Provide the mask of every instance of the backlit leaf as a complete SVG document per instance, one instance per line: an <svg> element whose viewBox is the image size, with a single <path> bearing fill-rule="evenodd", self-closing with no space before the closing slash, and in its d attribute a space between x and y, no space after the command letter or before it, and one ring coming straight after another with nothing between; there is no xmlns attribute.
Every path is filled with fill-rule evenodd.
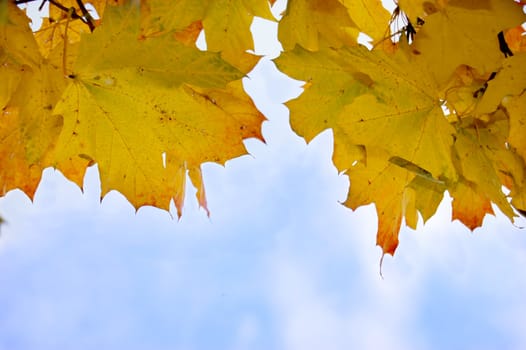
<svg viewBox="0 0 526 350"><path fill-rule="evenodd" d="M60 169L76 158L87 159L97 163L100 171L103 196L113 188L124 194L134 206L151 205L167 209L172 198L180 214L184 193L184 181L187 171L198 185L200 204L206 207L200 172L200 164L207 161L222 163L229 159L247 153L241 140L251 137L261 138L259 127L263 118L243 91L239 79L243 76L237 69L222 61L218 54L204 52L180 44L169 35L137 40L140 30L138 8L130 6L106 9L105 22L91 35L84 37L80 44L79 57L70 76L71 80L54 112L64 118L64 127L56 145L56 166ZM165 54L159 57L147 54L161 51ZM96 49L97 55L86 55Z"/></svg>
<svg viewBox="0 0 526 350"><path fill-rule="evenodd" d="M269 20L274 20L268 0L207 0L203 1L181 0L176 1L148 0L141 3L143 35L149 36L156 33L173 32L181 32L185 30L193 23L199 21L204 29L207 46L207 50L221 53L223 58L245 73L251 70L260 58L249 54L246 50L253 50L254 46L250 28L255 15Z"/></svg>
<svg viewBox="0 0 526 350"><path fill-rule="evenodd" d="M412 51L420 56L429 66L430 70L439 83L444 83L451 77L451 73L460 65L467 65L477 70L479 74L488 74L498 69L504 57L503 53L499 50L499 42L497 36L499 32L517 26L526 20L526 16L515 2L506 0L486 0L482 1L472 0L451 0L443 8L427 17L412 46Z"/></svg>
<svg viewBox="0 0 526 350"><path fill-rule="evenodd" d="M2 114L0 133L0 158L3 164L0 173L0 187L3 193L15 188L20 188L31 197L35 192L43 169L49 165L48 152L53 146L62 125L62 118L52 115L52 110L57 102L66 83L65 79L62 73L62 51L53 53L48 59L44 59L41 55L34 37L28 25L26 16L13 5L9 5L9 23L1 28L0 34L2 55L2 67L0 73L7 83L1 90Z"/></svg>
<svg viewBox="0 0 526 350"><path fill-rule="evenodd" d="M379 238L379 242L386 253L392 253L395 247L394 232L398 230L406 205L416 205L405 200L406 188L415 176L425 174L428 179L437 182L455 180L457 175L451 157L454 130L443 114L438 97L438 90L431 79L421 79L428 73L415 69L412 59L403 50L392 56L379 51L369 51L361 46L352 48L332 49L311 53L299 48L285 53L275 61L278 66L294 78L308 81L305 91L299 98L287 103L291 111L291 122L293 129L308 140L327 128L333 128L335 141L334 162L340 171L346 171L351 180L351 190L347 204L354 208L359 204L375 202L379 216ZM353 179L360 178L358 189L366 183L377 183L367 191L367 202L354 198ZM358 170L354 162L363 162L366 167L357 175L353 174ZM370 154L371 150L383 155L383 159ZM390 188L395 189L391 197L385 197ZM377 173L382 173L382 181L377 182ZM398 161L392 160L406 160L406 167ZM360 150L360 146L365 151L365 160ZM348 149L355 157L349 157ZM384 189L380 183L386 183Z"/></svg>
<svg viewBox="0 0 526 350"><path fill-rule="evenodd" d="M488 82L488 86L487 89L481 98L476 110L477 114L490 113L496 110L506 96L515 96L522 93L526 86L526 66L524 62L526 58L526 53L520 53L505 60L501 68L496 74L495 78Z"/></svg>
<svg viewBox="0 0 526 350"><path fill-rule="evenodd" d="M373 39L373 42L378 42L379 40L384 38L389 31L389 23L391 15L383 6L381 1L377 0L339 0L345 5L350 16L359 29Z"/></svg>
<svg viewBox="0 0 526 350"><path fill-rule="evenodd" d="M340 47L343 43L348 45L356 43L358 33L358 29L349 15L346 7L339 0L317 0L311 1L291 0L287 2L287 8L281 21L279 27L278 38L285 49L289 50L299 45L308 50L313 51L317 51L320 47L320 42L324 42L333 47Z"/></svg>

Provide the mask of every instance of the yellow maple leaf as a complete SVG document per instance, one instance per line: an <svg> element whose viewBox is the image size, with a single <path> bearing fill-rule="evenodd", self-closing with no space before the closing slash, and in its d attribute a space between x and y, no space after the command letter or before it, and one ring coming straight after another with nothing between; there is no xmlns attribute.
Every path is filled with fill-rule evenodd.
<svg viewBox="0 0 526 350"><path fill-rule="evenodd" d="M408 171L391 163L384 161L387 156L385 151L370 146L367 153L367 164L358 164L347 171L351 184L347 200L343 204L354 210L360 206L375 203L378 217L378 223L377 244L382 247L384 254L393 254L398 244L398 234L405 210L404 206L405 202L404 197L409 184L415 176Z"/></svg>
<svg viewBox="0 0 526 350"><path fill-rule="evenodd" d="M367 152L367 163L356 163L352 168L347 170L351 184L347 199L344 204L353 210L363 205L374 203L377 211L378 219L377 245L381 246L384 254L393 254L398 244L398 235L403 218L407 225L416 229L419 211L426 221L435 211L443 197L445 186L441 183L415 173L400 166L394 162L388 162L384 160L390 156L387 152L370 146Z"/></svg>
<svg viewBox="0 0 526 350"><path fill-rule="evenodd" d="M254 46L253 39L250 31L250 27L255 16L273 21L275 20L270 10L268 0L217 0L209 2L205 18L202 19L207 45L207 49L214 52L221 52L222 57L227 61L242 71L247 72L251 70L259 60L259 57L247 54L247 50L253 50Z"/></svg>
<svg viewBox="0 0 526 350"><path fill-rule="evenodd" d="M462 128L458 128L453 149L458 170L460 174L459 181L448 188L453 199L453 219L458 219L471 229L481 226L485 215L494 213L490 203L495 203L498 207L508 218L513 219L515 215L507 197L502 190L503 185L511 190L510 197L523 192L522 185L524 178L524 163L508 145L510 132L510 122L507 115L500 109L489 115L487 121L471 117L460 121Z"/></svg>
<svg viewBox="0 0 526 350"><path fill-rule="evenodd" d="M406 196L408 197L406 207L406 224L413 229L417 229L417 212L420 213L424 222L431 218L435 213L443 198L446 187L444 183L434 181L427 177L419 176L415 176L406 190ZM410 206L414 203L414 209Z"/></svg>
<svg viewBox="0 0 526 350"><path fill-rule="evenodd" d="M89 27L81 21L77 20L68 21L67 19L59 21L53 21L48 18L44 18L42 26L35 34L35 39L39 46L41 52L44 57L48 57L55 48L64 48L64 42L67 38L67 48L70 48L74 44L79 42L82 34L89 33Z"/></svg>
<svg viewBox="0 0 526 350"><path fill-rule="evenodd" d="M418 17L423 19L432 14L444 8L447 4L448 0L398 0L398 5L408 17L412 21L416 23Z"/></svg>
<svg viewBox="0 0 526 350"><path fill-rule="evenodd" d="M88 2L79 2L76 0L64 0L59 3L50 3L49 17L44 17L42 25L35 34L35 38L39 46L44 57L48 57L49 53L57 46L63 46L66 38L69 45L79 42L82 34L91 32L100 21L95 19L103 16L106 6L111 5L115 6L124 4L128 0L92 0ZM87 5L92 5L93 9Z"/></svg>
<svg viewBox="0 0 526 350"><path fill-rule="evenodd" d="M62 125L62 118L50 114L66 84L65 78L62 73L62 50L56 51L47 58L41 56L38 46L28 25L28 19L23 12L15 6L9 4L9 23L1 27L0 32L3 68L0 72L2 81L9 81L0 91L2 95L0 99L2 103L2 124L0 130L0 158L3 164L0 177L0 187L3 193L15 188L21 188L28 196L32 197L35 191L43 169L49 165L48 152L52 147Z"/></svg>
<svg viewBox="0 0 526 350"><path fill-rule="evenodd" d="M4 108L19 84L21 77L20 72L30 68L28 67L38 59L38 50L34 43L27 18L22 11L10 3L6 5L6 16L9 15L8 19L5 23L0 25L0 76L2 80L0 87L0 107ZM18 43L27 41L27 50L23 50Z"/></svg>
<svg viewBox="0 0 526 350"><path fill-rule="evenodd" d="M205 17L208 1L202 1L182 0L172 1L146 0L141 2L141 30L143 35L147 37L156 34L174 31L178 32L183 30L196 21L201 21Z"/></svg>
<svg viewBox="0 0 526 350"><path fill-rule="evenodd" d="M2 1L0 4L0 25L6 24L8 21L8 4L6 1Z"/></svg>
<svg viewBox="0 0 526 350"><path fill-rule="evenodd" d="M477 114L491 113L496 110L506 96L516 96L522 93L526 85L526 66L524 62L526 58L526 53L521 52L514 56L508 58L502 63L502 68L496 72L495 78L487 82L487 88L477 104L475 112Z"/></svg>
<svg viewBox="0 0 526 350"><path fill-rule="evenodd" d="M474 185L462 179L461 179L452 187L449 190L453 198L452 205L452 221L457 219L472 230L482 225L485 214L494 214L491 204L491 201L482 193L477 190Z"/></svg>
<svg viewBox="0 0 526 350"><path fill-rule="evenodd" d="M412 51L426 61L436 80L441 84L446 83L459 65L466 65L476 69L482 75L491 73L499 68L504 56L499 49L498 33L523 23L526 17L521 8L514 1L500 0L469 1L459 0L451 0L440 10L426 17L425 23L415 37L412 47Z"/></svg>
<svg viewBox="0 0 526 350"><path fill-rule="evenodd" d="M526 168L525 164L526 148L524 140L525 125L526 93L510 99L504 103L507 112L510 120L509 145L509 149L511 153L508 157L502 160L504 164L501 164L502 171L505 176L506 186L510 191L509 195L512 205L517 209L522 210L523 216L526 211Z"/></svg>
<svg viewBox="0 0 526 350"><path fill-rule="evenodd" d="M107 5L122 5L129 1L127 0L94 0L82 1L83 7L82 9L79 5L79 2L76 0L62 0L58 3L62 6L56 6L58 5L51 2L49 12L49 18L54 22L59 22L67 19L69 15L68 12L69 9L73 9L75 13L79 16L90 17L90 19L97 17L101 18L103 16L105 9ZM88 4L92 6L96 12L92 11ZM83 12L84 9L87 13ZM96 24L95 22L92 24Z"/></svg>
<svg viewBox="0 0 526 350"><path fill-rule="evenodd" d="M454 171L450 160L449 147L452 143L453 130L443 115L437 95L438 91L431 81L420 78L426 73L415 68L410 59L403 51L393 56L379 51L369 51L363 47L330 49L312 53L299 48L285 53L276 60L277 66L293 77L310 83L300 98L287 103L291 110L291 123L295 131L304 137L309 141L320 132L330 127L334 129L335 138L340 135L357 145L373 145L388 150L392 154L408 160L429 171L436 178L443 176L454 179ZM339 164L335 158L336 166L341 170L348 168L350 164Z"/></svg>
<svg viewBox="0 0 526 350"><path fill-rule="evenodd" d="M299 1L295 0L287 2L287 7L279 26L278 37L285 50L292 50L297 44L310 51L316 51L325 46L336 48L343 46L356 46L359 33L364 33L373 39L373 43L379 42L385 38L389 31L389 24L390 14L383 6L380 0L368 1L331 0Z"/></svg>
<svg viewBox="0 0 526 350"><path fill-rule="evenodd" d="M455 117L460 118L471 115L476 109L480 100L479 96L484 93L489 76L481 76L471 67L464 65L458 66L453 75L443 90L441 97L445 102L445 104L449 112L455 115Z"/></svg>
<svg viewBox="0 0 526 350"><path fill-rule="evenodd" d="M350 16L361 32L363 32L373 39L373 44L383 39L389 31L389 23L391 16L389 12L384 7L381 1L377 0L339 0L345 5Z"/></svg>
<svg viewBox="0 0 526 350"><path fill-rule="evenodd" d="M180 31L174 33L174 37L180 42L188 46L195 46L199 36L203 28L202 22L199 20L193 22L185 28Z"/></svg>
<svg viewBox="0 0 526 350"><path fill-rule="evenodd" d="M332 128L335 142L333 160L338 169L347 173L351 180L351 190L347 203L351 208L371 202L376 204L379 217L378 242L387 254L395 251L397 233L404 214L412 226L416 225L416 210L425 210L420 194L436 203L441 196L423 191L417 193L407 191L415 177L421 177L430 183L430 188L439 183L444 191L444 182L453 181L458 177L451 158L454 130L442 112L438 88L431 79L425 79L427 73L412 62L413 58L402 49L393 55L378 51L370 51L362 47L327 49L316 52L309 52L300 48L284 53L276 61L279 68L294 78L308 81L304 93L297 99L286 103L291 111L291 124L294 130L308 141L326 128ZM427 209L423 214L427 219L431 214ZM362 194L362 198L355 198L357 193ZM419 187L414 182L412 189Z"/></svg>
<svg viewBox="0 0 526 350"><path fill-rule="evenodd" d="M64 117L64 126L55 149L55 166L68 176L69 162L82 158L98 164L103 195L112 190L117 190L125 195L136 208L145 205L152 205L165 209L169 208L170 200L174 199L179 215L184 195L184 181L187 171L198 190L199 203L206 208L200 170L201 163L208 161L223 163L229 159L246 153L242 140L251 137L262 138L259 129L263 118L247 95L243 92L240 79L243 74L220 58L219 54L200 51L180 44L170 34L139 40L140 30L139 9L132 5L106 9L103 23L90 35L84 36L80 44L78 58L70 75L71 81L53 112Z"/></svg>
<svg viewBox="0 0 526 350"><path fill-rule="evenodd" d="M199 21L204 29L207 46L207 50L220 53L224 59L245 73L251 70L260 58L250 54L246 50L253 50L254 46L250 27L255 16L270 20L274 20L268 0L208 0L199 2L191 0L168 1L164 0L148 0L141 3L142 13L142 27L143 35L148 36L166 32L181 32L185 30L193 23Z"/></svg>
<svg viewBox="0 0 526 350"><path fill-rule="evenodd" d="M2 161L2 167L0 170L0 195L4 195L9 191L13 189L20 189L32 199L41 177L42 167L31 164L26 158L25 143L27 139L27 135L21 127L22 124L20 120L18 111L14 109L4 108L0 114L2 121L0 124L0 158Z"/></svg>
<svg viewBox="0 0 526 350"><path fill-rule="evenodd" d="M458 160L458 168L461 175L465 180L464 185L468 184L477 193L476 198L483 198L496 204L503 213L511 219L514 215L513 211L506 197L502 191L502 182L499 176L492 154L501 149L505 149L505 143L508 131L508 123L504 116L502 118L486 125L474 121L473 127L465 127L457 132L454 147L454 151ZM467 224L460 216L458 218L469 227L472 228L471 224ZM456 198L454 192L452 197ZM473 211L477 211L474 206Z"/></svg>
<svg viewBox="0 0 526 350"><path fill-rule="evenodd" d="M508 140L511 147L526 161L526 141L525 137L526 133L526 93L523 92L518 96L508 99L503 103L509 115L510 129Z"/></svg>
<svg viewBox="0 0 526 350"><path fill-rule="evenodd" d="M278 38L285 50L293 49L297 45L301 45L302 47L311 51L317 51L320 47L321 42L334 47L341 47L343 44L350 45L356 44L359 31L349 15L347 8L339 0L316 0L312 1L294 0L290 0L287 4L287 8L280 22L278 29Z"/></svg>

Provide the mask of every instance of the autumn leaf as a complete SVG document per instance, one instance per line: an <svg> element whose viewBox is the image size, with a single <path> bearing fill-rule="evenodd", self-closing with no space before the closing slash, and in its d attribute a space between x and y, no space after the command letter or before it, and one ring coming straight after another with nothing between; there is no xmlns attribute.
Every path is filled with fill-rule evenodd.
<svg viewBox="0 0 526 350"><path fill-rule="evenodd" d="M505 60L502 66L493 79L487 82L487 87L476 108L476 114L480 114L491 113L496 110L506 96L516 96L522 93L522 92L526 86L526 68L523 61L526 59L526 53L520 53Z"/></svg>
<svg viewBox="0 0 526 350"><path fill-rule="evenodd" d="M30 45L34 43L31 32L28 25L28 20L21 10L10 4L6 11L9 9L10 20L12 23L6 23L0 26L0 58L1 62L0 69L0 73L3 79L0 88L0 105L3 109L16 89L21 79L21 73L31 64L38 59L38 52L35 45ZM18 42L29 42L28 50L23 50L19 47Z"/></svg>
<svg viewBox="0 0 526 350"><path fill-rule="evenodd" d="M287 2L287 8L281 21L279 27L278 37L283 47L287 50L293 49L297 44L311 51L317 51L321 45L329 45L333 47L339 47L345 44L355 43L359 33L345 6L337 0L319 0L311 1L291 0Z"/></svg>
<svg viewBox="0 0 526 350"><path fill-rule="evenodd" d="M254 49L253 39L250 33L250 26L255 15L256 16L273 21L274 17L270 11L270 7L267 0L217 0L209 2L206 16L203 20L203 25L205 32L208 50L215 52L220 52L227 51L228 58L232 54L243 52Z"/></svg>
<svg viewBox="0 0 526 350"><path fill-rule="evenodd" d="M441 99L445 101L445 107L454 113L454 117L461 118L476 113L475 110L480 107L480 96L484 95L490 75L481 75L477 73L475 69L466 65L460 65L453 73L451 78L443 89L442 93L439 94ZM494 112L496 108L491 111L489 112Z"/></svg>
<svg viewBox="0 0 526 350"><path fill-rule="evenodd" d="M526 168L525 164L526 148L524 141L525 121L526 95L523 91L521 95L510 99L509 101L505 101L504 105L509 115L510 121L509 144L511 155L511 161L506 159L507 166L504 170L508 183L507 187L511 190L509 195L512 205L517 209L522 210L522 213L526 212Z"/></svg>
<svg viewBox="0 0 526 350"><path fill-rule="evenodd" d="M201 21L205 17L208 1L200 1L200 2L188 0L169 1L147 0L141 2L141 34L147 37L161 33L172 32L180 32L196 21Z"/></svg>
<svg viewBox="0 0 526 350"><path fill-rule="evenodd" d="M509 29L504 32L504 38L510 50L514 53L525 52L526 50L526 30L520 25L517 26Z"/></svg>
<svg viewBox="0 0 526 350"><path fill-rule="evenodd" d="M389 24L391 15L383 6L381 1L377 0L340 0L345 5L350 16L359 29L373 39L373 44L374 44L383 39L389 31Z"/></svg>
<svg viewBox="0 0 526 350"><path fill-rule="evenodd" d="M473 185L466 181L461 179L454 187L450 189L450 192L453 197L452 206L452 218L453 220L457 219L472 230L482 225L484 217L488 214L494 214L491 204L491 201L482 193L478 191Z"/></svg>
<svg viewBox="0 0 526 350"><path fill-rule="evenodd" d="M444 116L437 96L439 91L432 79L422 79L427 73L416 68L411 56L402 50L393 55L377 51L370 51L363 47L329 49L312 53L299 48L285 53L276 60L277 66L295 79L308 81L303 95L287 104L291 111L291 124L294 130L309 140L328 127L333 129L335 142L334 163L340 171L346 171L351 180L351 190L347 204L354 209L358 203L367 203L353 200L353 193L367 191L367 201L376 203L379 216L379 243L386 253L393 253L396 246L394 238L399 229L405 205L414 205L414 203L403 203L405 189L415 176L422 176L423 171L435 182L454 181L457 175L451 157L454 130ZM356 162L361 162L366 166L358 177L361 181L355 182ZM393 156L406 162L391 162ZM377 180L380 171L387 180ZM371 155L372 150L383 157ZM393 195L387 199L385 190ZM349 149L354 156L349 158ZM414 169L422 169L420 174Z"/></svg>
<svg viewBox="0 0 526 350"><path fill-rule="evenodd" d="M291 124L295 130L309 140L328 127L332 127L336 137L351 138L351 142L356 145L371 145L388 150L390 154L406 159L430 171L436 178L443 176L454 178L449 152L449 147L452 143L453 130L444 117L438 99L432 95L438 91L430 82L419 78L426 73L415 70L407 55L402 52L392 57L379 51L370 51L361 47L310 53L298 48L293 51L285 53L275 61L279 67L295 78L309 82L304 94L297 100L287 103L291 110ZM349 164L340 164L335 156L335 163L341 171L349 168Z"/></svg>
<svg viewBox="0 0 526 350"><path fill-rule="evenodd" d="M288 102L292 128L308 141L327 128L332 128L334 137L334 163L338 169L348 175L351 183L348 198L344 204L352 209L372 203L376 206L379 219L377 241L385 253L393 254L398 243L398 233L403 222L416 229L419 215L425 220L432 216L447 189L453 197L453 219L458 219L471 229L480 226L486 214L493 214L492 202L511 220L516 215L508 200L524 208L524 155L508 146L514 143L522 150L525 146L518 140L522 130L511 132L522 122L512 123L524 108L520 99L514 97L506 110L501 107L507 96L517 96L526 86L519 63L525 61L520 55L506 59L499 48L498 32L521 22L524 17L514 3L439 1L434 3L405 1L403 6L410 6L413 14L420 13L426 17L421 29L409 40L403 40L385 52L379 48L372 51L354 45L338 47L322 47L316 52L310 52L299 47L287 50L275 61L279 69L293 78L305 81L304 92L299 98ZM509 198L501 191L504 185L511 191ZM475 55L476 49L491 53L487 55ZM445 39L458 37L459 43Z"/></svg>
<svg viewBox="0 0 526 350"><path fill-rule="evenodd" d="M0 102L2 102L2 124L0 130L0 158L3 164L0 176L0 187L3 193L16 188L20 188L32 198L37 186L43 169L49 165L48 152L52 147L62 125L62 118L52 115L51 111L58 100L66 82L61 69L62 60L61 51L51 55L48 59L41 56L38 46L28 24L28 20L23 11L9 3L9 23L2 27L0 33L2 68L0 72L6 83L1 90Z"/></svg>
<svg viewBox="0 0 526 350"><path fill-rule="evenodd" d="M386 152L369 146L367 154L367 163L356 163L352 168L347 170L351 184L347 199L343 204L354 210L360 206L375 203L378 216L378 225L377 244L381 246L384 253L393 254L398 244L398 234L403 219L410 228L416 229L418 220L418 212L426 222L435 212L442 199L445 188L444 183L433 179L419 169L411 169L411 166L399 164L399 161L384 161L388 156Z"/></svg>
<svg viewBox="0 0 526 350"><path fill-rule="evenodd" d="M407 15L409 19L415 23L418 18L425 19L429 15L433 14L442 9L447 5L448 0L399 0L398 5L403 12Z"/></svg>
<svg viewBox="0 0 526 350"><path fill-rule="evenodd" d="M427 64L434 77L439 84L444 84L451 77L451 73L460 65L466 65L472 67L480 74L488 74L498 69L504 57L499 48L498 33L509 28L513 28L525 21L526 17L519 6L514 1L492 0L477 1L453 0L427 17L424 24L414 39L411 52L420 56Z"/></svg>
<svg viewBox="0 0 526 350"><path fill-rule="evenodd" d="M49 18L54 22L60 22L68 19L68 10L73 9L76 14L80 16L88 16L92 18L97 17L103 17L105 9L107 5L113 5L113 6L126 4L127 0L90 0L82 2L75 0L60 0L60 7L53 4L50 6L49 13ZM93 12L88 5L88 4L92 6L96 12ZM84 5L81 8L80 4Z"/></svg>
<svg viewBox="0 0 526 350"><path fill-rule="evenodd" d="M203 185L201 181L200 164L207 161L222 163L229 159L247 153L241 140L251 137L261 138L259 127L263 118L242 90L240 79L244 74L220 59L219 54L204 52L182 45L168 35L139 40L140 28L139 10L132 5L106 9L104 21L91 35L84 36L80 44L78 58L70 75L70 81L53 113L64 117L64 127L58 139L55 151L56 167L68 175L69 163L79 158L98 163L103 195L112 190L117 190L125 195L136 208L150 204L167 210L172 198L180 215L184 194L184 183L187 170L198 189L200 204L206 208ZM160 57L156 52L164 52Z"/></svg>
<svg viewBox="0 0 526 350"><path fill-rule="evenodd" d="M270 20L274 20L268 0L236 0L232 1L222 0L209 0L197 2L192 0L164 1L155 0L149 0L141 3L142 21L142 27L143 35L148 36L156 33L175 32L184 32L198 21L204 30L208 51L220 52L224 59L245 73L249 72L258 61L259 57L249 54L247 50L253 50L254 46L250 27L255 16Z"/></svg>
<svg viewBox="0 0 526 350"><path fill-rule="evenodd" d="M526 159L526 141L524 137L526 130L526 93L523 91L520 95L503 102L510 117L510 133L508 139L511 147L517 150L517 153L524 159Z"/></svg>
<svg viewBox="0 0 526 350"><path fill-rule="evenodd" d="M430 219L435 213L443 198L446 187L444 183L435 181L427 177L415 176L406 190L407 201L406 210L406 222L409 227L416 229L417 227L417 215L420 214L424 222ZM414 209L412 207L414 201Z"/></svg>
<svg viewBox="0 0 526 350"><path fill-rule="evenodd" d="M89 28L82 22L77 20L71 21L64 20L57 22L52 21L48 18L45 18L41 27L35 34L35 39L44 58L45 56L46 59L55 48L63 49L65 40L67 41L67 47L71 48L71 46L79 42L81 35L89 32Z"/></svg>
<svg viewBox="0 0 526 350"><path fill-rule="evenodd" d="M346 171L352 184L349 193L344 205L354 210L360 206L375 203L378 216L378 223L377 244L382 247L384 253L393 254L398 244L398 233L408 205L407 199L408 186L415 177L412 173L394 164L384 161L389 156L385 151L370 147L367 153L367 164L359 163ZM414 199L412 202L414 207Z"/></svg>
<svg viewBox="0 0 526 350"><path fill-rule="evenodd" d="M507 119L502 119L486 125L477 123L471 127L466 127L456 134L456 138L454 148L459 163L458 167L463 178L469 182L479 196L484 198L496 204L503 213L510 217L515 216L510 205L501 189L502 184L497 172L495 165L491 158L491 154L504 147L508 129ZM455 216L464 222L461 215ZM467 227L474 228L469 223ZM452 198L456 198L455 193ZM471 210L475 210L475 205Z"/></svg>
<svg viewBox="0 0 526 350"><path fill-rule="evenodd" d="M0 3L0 25L3 25L7 23L8 19L8 3L5 1L4 1Z"/></svg>

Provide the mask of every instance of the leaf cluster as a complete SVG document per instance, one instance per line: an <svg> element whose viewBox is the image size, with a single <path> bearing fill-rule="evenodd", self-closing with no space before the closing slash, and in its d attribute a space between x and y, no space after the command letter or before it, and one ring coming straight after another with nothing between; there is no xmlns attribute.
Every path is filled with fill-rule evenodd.
<svg viewBox="0 0 526 350"><path fill-rule="evenodd" d="M284 50L274 63L288 76L305 82L303 95L287 103L293 130L308 141L326 129L334 131L334 165L350 178L350 190L344 205L352 209L374 202L378 213L378 242L384 253L393 254L398 244L398 235L402 222L415 229L420 216L425 222L433 215L447 190L452 198L453 216L471 229L480 226L486 214L492 214L494 204L510 219L526 209L526 139L526 40L521 25L526 19L521 6L512 0L400 0L392 14L377 0L289 0L278 25L278 37ZM210 161L221 163L246 153L242 140L253 137L263 140L260 125L265 119L245 92L241 80L261 59L254 54L250 26L255 16L275 21L271 11L272 0L141 0L49 0L50 10L39 30L32 32L26 15L13 0L0 4L0 161L0 185L3 194L18 187L32 198L44 168L53 166L81 187L86 167L98 164L103 196L112 189L123 193L135 207L151 205L168 210L172 200L181 216L187 173L197 189L198 203L207 208L200 165ZM204 33L207 50L199 50L194 43ZM369 38L368 48L358 42L358 37L364 34Z"/></svg>
<svg viewBox="0 0 526 350"><path fill-rule="evenodd" d="M398 244L398 234L403 221L415 229L420 215L426 222L435 212L446 190L452 198L452 219L458 219L471 229L481 226L485 214L493 213L492 203L511 219L516 215L514 209L525 211L525 155L524 132L526 88L524 41L522 24L526 18L521 6L513 1L488 0L484 1L454 0L420 1L400 0L392 15L380 8L379 1L336 1L330 11L319 6L312 10L327 16L342 13L338 6L345 5L348 16L345 22L323 21L327 25L318 31L318 44L309 46L288 36L295 29L280 25L280 37L288 48L277 60L278 67L293 78L306 81L304 93L297 99L289 102L292 128L309 140L325 129L332 128L334 135L334 165L350 177L351 186L345 205L353 209L374 202L378 213L378 243L385 253L393 254ZM328 27L337 25L339 33L366 33L371 39L372 49L367 49L346 38L335 42L336 35L326 35ZM288 2L291 13L295 2Z"/></svg>

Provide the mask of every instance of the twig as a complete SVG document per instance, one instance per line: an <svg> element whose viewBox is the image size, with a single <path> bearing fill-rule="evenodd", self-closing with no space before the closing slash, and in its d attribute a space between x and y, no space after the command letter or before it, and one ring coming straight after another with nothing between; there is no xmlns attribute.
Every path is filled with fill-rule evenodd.
<svg viewBox="0 0 526 350"><path fill-rule="evenodd" d="M82 1L83 0L76 0L79 7L82 13L82 16L78 14L74 8L71 14L71 9L66 7L57 1L55 0L43 0L39 8L39 12L43 7L46 1L68 14L68 18L73 19L79 19L89 27L92 32L95 28L94 22L92 16L90 15ZM32 2L38 0L13 0L14 4L18 5L27 3Z"/></svg>
<svg viewBox="0 0 526 350"><path fill-rule="evenodd" d="M91 33L95 29L95 25L94 25L92 16L90 14L85 7L82 1L83 0L76 0L77 3L86 21L85 23L89 26Z"/></svg>

